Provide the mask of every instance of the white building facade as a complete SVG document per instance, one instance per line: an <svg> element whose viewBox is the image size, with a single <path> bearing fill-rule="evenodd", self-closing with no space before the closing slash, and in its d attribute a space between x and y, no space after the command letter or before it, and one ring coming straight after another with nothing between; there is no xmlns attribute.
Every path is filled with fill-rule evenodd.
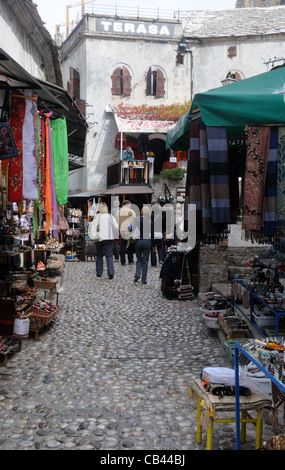
<svg viewBox="0 0 285 470"><path fill-rule="evenodd" d="M242 79L265 72L274 65L280 65L285 57L285 8L281 6L267 8L245 8L221 11L194 11L179 13L179 19L157 20L110 16L97 14L85 15L60 48L60 58L64 87L76 91L78 99L82 100L89 126L85 150L85 168L76 171L70 178L70 192L75 194L84 190L97 195L107 187L107 166L112 164L118 157L119 152L114 144L121 125L112 110L120 104L157 106L184 103L192 99L196 93L220 86L225 78ZM160 129L151 129L148 135L152 138L157 137L163 145L167 128ZM141 132L134 122L133 136L137 138ZM169 154L165 153L162 158L169 159Z"/></svg>

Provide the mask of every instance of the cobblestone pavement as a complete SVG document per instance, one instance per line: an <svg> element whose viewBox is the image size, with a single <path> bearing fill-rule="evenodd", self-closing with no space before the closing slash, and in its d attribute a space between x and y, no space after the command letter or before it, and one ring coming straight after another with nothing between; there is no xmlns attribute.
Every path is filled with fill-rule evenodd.
<svg viewBox="0 0 285 470"><path fill-rule="evenodd" d="M134 265L125 267L115 262L115 278L110 280L105 273L102 278L96 278L94 261L67 263L63 275L62 292L59 296L60 312L52 324L40 333L38 342L34 340L33 332L23 343L23 351L9 356L7 367L0 367L0 450L44 450L48 449L67 450L204 450L206 445L204 431L202 446L196 445L196 403L189 398L189 387L191 380L198 377L202 368L206 366L232 366L226 352L214 333L205 326L197 305L197 301L169 301L161 295L158 267L149 267L148 285L133 285ZM217 424L215 428L213 448L223 450L235 449L235 424ZM248 432L248 449L255 449L255 430Z"/></svg>

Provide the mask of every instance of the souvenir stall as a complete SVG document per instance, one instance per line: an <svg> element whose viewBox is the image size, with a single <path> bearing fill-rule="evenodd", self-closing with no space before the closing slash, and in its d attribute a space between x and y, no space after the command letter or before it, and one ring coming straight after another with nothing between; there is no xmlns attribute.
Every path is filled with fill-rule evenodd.
<svg viewBox="0 0 285 470"><path fill-rule="evenodd" d="M34 330L36 339L41 328L51 322L59 312L59 306L46 298L46 292L55 291L60 282L60 275L64 266L64 260L57 254L60 249L59 234L62 227L62 209L67 202L68 184L68 139L66 118L53 112L33 90L21 89L10 86L11 79L5 76L5 81L0 82L1 115L0 123L0 266L0 358L4 357L4 366L7 362L7 354L16 348L20 349L19 342ZM49 252L43 261L36 258L39 251ZM45 242L40 242L40 233L44 233Z"/></svg>
<svg viewBox="0 0 285 470"><path fill-rule="evenodd" d="M263 381L269 387L271 408L275 414L285 399L283 373L285 339L283 335L285 314L284 277L285 236L284 199L284 160L285 156L284 137L285 122L284 117L284 99L285 67L283 66L260 75L226 86L195 95L191 108L187 114L167 136L167 144L170 148L184 150L188 140L188 158L186 192L186 203L196 204L197 230L197 245L219 242L227 236L228 226L233 223L238 215L242 215L242 229L245 239L266 245L259 255L248 261L248 274L237 272L233 277L231 298L232 306L221 313L218 308L218 300L213 292L209 292L202 306L202 314L207 310L206 326L222 330L227 334L226 339L231 342L230 357L235 360L235 375L230 383L240 391L238 379L241 368L245 376L254 380L256 390L261 392ZM233 393L232 405L236 408L237 449L240 448L241 437L239 431L241 404L239 393ZM255 335L263 339L259 346L254 339L250 339L243 328L249 325ZM195 382L196 390L201 400L202 393ZM209 325L209 318L215 319L214 326ZM273 440L282 442L282 435ZM231 152L233 141L235 152ZM230 395L225 388L224 395ZM216 405L213 399L212 406Z"/></svg>

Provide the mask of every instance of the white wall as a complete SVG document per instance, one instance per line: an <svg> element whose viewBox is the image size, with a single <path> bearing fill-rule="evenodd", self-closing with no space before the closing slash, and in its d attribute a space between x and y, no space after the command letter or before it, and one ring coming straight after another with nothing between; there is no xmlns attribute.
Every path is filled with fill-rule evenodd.
<svg viewBox="0 0 285 470"><path fill-rule="evenodd" d="M0 9L1 13L0 18L0 47L33 76L36 78L45 79L44 73L40 70L39 65L42 61L42 57L39 51L34 47L32 42L28 37L28 32L23 29L16 20L7 5L5 0L0 0Z"/></svg>

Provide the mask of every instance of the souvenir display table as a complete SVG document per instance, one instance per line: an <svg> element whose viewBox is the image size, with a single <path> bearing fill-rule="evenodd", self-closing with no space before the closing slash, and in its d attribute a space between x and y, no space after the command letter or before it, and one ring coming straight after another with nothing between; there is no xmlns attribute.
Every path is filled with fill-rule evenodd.
<svg viewBox="0 0 285 470"><path fill-rule="evenodd" d="M246 344L241 345L240 343L235 342L234 358L235 368L235 390L237 391L235 397L236 419L236 446L237 450L240 450L241 439L240 430L240 422L241 398L239 392L240 375L239 371L240 359L240 355L244 356L251 362L257 366L271 381L276 386L280 393L276 407L280 405L285 399L285 376L284 357L285 351L284 342L284 338L279 337L279 338L274 337L272 338L267 338L263 341L249 339Z"/></svg>

